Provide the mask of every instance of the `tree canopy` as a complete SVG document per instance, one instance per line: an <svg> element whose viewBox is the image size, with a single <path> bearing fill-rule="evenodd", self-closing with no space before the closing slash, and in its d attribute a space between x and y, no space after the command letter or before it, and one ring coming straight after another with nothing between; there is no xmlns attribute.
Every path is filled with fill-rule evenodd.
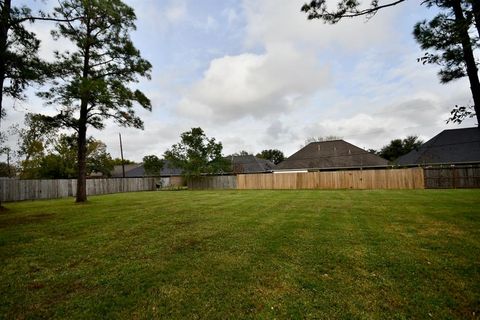
<svg viewBox="0 0 480 320"><path fill-rule="evenodd" d="M24 128L18 129L17 127L15 130L19 137L18 142L18 150L17 152L20 157L24 157L26 161L39 156L43 156L47 147L48 146L53 144L57 134L57 130L44 121L44 115L29 113L25 115L24 122Z"/></svg>
<svg viewBox="0 0 480 320"><path fill-rule="evenodd" d="M256 155L256 157L268 160L274 163L275 165L281 162L285 159L283 152L277 149L267 149L262 151Z"/></svg>
<svg viewBox="0 0 480 320"><path fill-rule="evenodd" d="M5 114L4 102L3 97L9 97L16 99L25 99L23 92L31 82L40 82L48 75L50 71L47 64L39 58L38 52L40 41L36 36L34 32L27 30L26 23L32 23L38 20L62 22L72 22L76 18L64 18L54 17L41 11L33 14L31 9L27 6L12 6L12 0L2 0L0 3L0 120Z"/></svg>
<svg viewBox="0 0 480 320"><path fill-rule="evenodd" d="M408 136L403 139L395 139L390 141L390 143L381 148L381 150L377 152L374 150L369 150L369 152L372 152L383 158L392 162L399 158L399 157L419 148L424 142L416 136Z"/></svg>
<svg viewBox="0 0 480 320"><path fill-rule="evenodd" d="M36 145L41 146L41 151L28 155L26 159L21 162L21 177L27 179L35 179L46 178L50 179L73 178L77 178L77 138L76 134L66 135L68 134L59 134L54 139L46 141L38 140ZM110 155L106 150L106 146L102 141L89 137L87 140L87 155L86 159L87 175L100 174L103 176L110 176L114 166L113 161Z"/></svg>
<svg viewBox="0 0 480 320"><path fill-rule="evenodd" d="M17 170L15 166L9 164L4 162L0 162L0 177L14 177L16 173Z"/></svg>
<svg viewBox="0 0 480 320"><path fill-rule="evenodd" d="M127 159L123 159L123 162L121 158L114 158L112 161L112 162L115 167L115 165L119 165L126 164L124 165L131 164L135 164L135 162L131 160Z"/></svg>
<svg viewBox="0 0 480 320"><path fill-rule="evenodd" d="M199 176L203 174L216 174L226 172L230 170L230 162L222 156L222 151L223 147L221 142L216 142L215 138L208 138L202 129L198 127L190 130L181 134L181 141L173 146L168 150L164 154L165 159L171 162L172 166L177 167L182 169L185 176Z"/></svg>
<svg viewBox="0 0 480 320"><path fill-rule="evenodd" d="M477 118L477 122L480 127L480 84L476 59L474 54L476 49L480 48L480 0L426 0L419 3L428 7L436 7L439 13L429 21L425 20L416 24L413 33L415 38L423 50L427 50L423 56L417 59L423 63L440 65L439 78L443 84L466 76L469 80L473 103L474 112ZM307 13L308 19L319 19L327 23L335 24L345 18L364 16L370 18L380 10L400 4L406 0L395 0L381 3L377 0L371 0L370 5L364 8L360 1L344 0L337 1L337 9L330 10L326 0L313 0L302 6L301 10ZM460 123L473 115L469 106L455 106L448 121Z"/></svg>
<svg viewBox="0 0 480 320"><path fill-rule="evenodd" d="M139 77L150 78L151 64L140 55L130 38L130 32L135 29L135 14L133 9L119 0L62 0L54 10L53 17L70 21L66 23L57 23L56 29L52 33L54 39L65 38L71 41L75 47L72 51L55 52L56 62L52 71L56 76L51 82L50 90L38 94L49 104L61 106L59 114L49 119L56 126L74 129L78 135L77 169L78 173L76 202L86 201L86 178L87 127L91 126L98 129L104 128L106 119L112 119L120 125L143 128L143 122L136 114L134 108L137 105L151 111L151 102L141 91L129 89L129 85L139 81Z"/></svg>
<svg viewBox="0 0 480 320"><path fill-rule="evenodd" d="M332 135L328 135L326 136L312 136L305 139L304 144L299 147L302 148L313 142L322 142L329 141L340 140L344 138L338 136Z"/></svg>
<svg viewBox="0 0 480 320"><path fill-rule="evenodd" d="M229 157L234 156L246 156L253 155L253 154L245 150L241 150L241 151L233 153L234 154L229 155Z"/></svg>
<svg viewBox="0 0 480 320"><path fill-rule="evenodd" d="M3 107L3 98L7 96L17 99L24 98L23 92L30 82L40 80L45 71L44 66L38 56L38 51L40 43L35 34L25 28L24 23L28 21L33 21L31 10L25 6L21 7L11 6L11 0L5 0L0 2L0 102L0 119L4 116L5 110Z"/></svg>
<svg viewBox="0 0 480 320"><path fill-rule="evenodd" d="M143 163L144 169L146 174L149 175L159 176L164 166L164 161L156 156L157 155L148 155L143 157Z"/></svg>
<svg viewBox="0 0 480 320"><path fill-rule="evenodd" d="M337 23L344 18L350 18L362 16L370 18L376 14L379 10L394 6L407 0L393 0L384 4L379 4L379 0L372 0L369 7L365 8L361 7L361 3L356 0L340 0L337 4L336 10L330 10L325 0L312 0L308 3L306 3L302 6L301 10L307 13L308 19L320 19L325 22L334 24Z"/></svg>

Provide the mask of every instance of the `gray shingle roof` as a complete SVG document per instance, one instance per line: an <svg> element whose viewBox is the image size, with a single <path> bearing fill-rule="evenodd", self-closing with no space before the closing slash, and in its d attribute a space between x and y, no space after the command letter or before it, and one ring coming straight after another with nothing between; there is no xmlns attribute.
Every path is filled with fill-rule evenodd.
<svg viewBox="0 0 480 320"><path fill-rule="evenodd" d="M417 150L412 151L398 159L397 164L404 165L438 164L465 163L480 162L480 128L475 127L473 128L453 129L445 130L440 133L425 143Z"/></svg>
<svg viewBox="0 0 480 320"><path fill-rule="evenodd" d="M229 157L228 160L232 161L234 173L252 173L269 172L276 166L271 161L259 158L252 155L245 156L237 156ZM142 177L146 176L144 168L142 163L138 164L133 164L125 165L125 177ZM161 172L161 176L178 176L182 174L182 170L171 166L169 160L164 160L165 164ZM113 168L112 177L122 177L122 166L120 165Z"/></svg>
<svg viewBox="0 0 480 320"><path fill-rule="evenodd" d="M268 172L272 170L276 166L271 161L264 159L258 158L252 155L248 155L244 156L235 156L231 157L232 164L232 168L234 173L253 173Z"/></svg>
<svg viewBox="0 0 480 320"><path fill-rule="evenodd" d="M111 172L111 176L114 177L122 177L123 175L122 165L115 165L113 171ZM128 174L131 171L136 169L140 166L142 166L142 164L125 164L125 173L126 177L129 177Z"/></svg>
<svg viewBox="0 0 480 320"><path fill-rule="evenodd" d="M125 165L125 177L142 177L147 176L142 163L138 164ZM178 176L182 174L182 169L172 167L168 160L164 160L165 162L160 174L162 176ZM122 177L122 167L123 166L119 165L114 167L114 169L112 173L112 177Z"/></svg>
<svg viewBox="0 0 480 320"><path fill-rule="evenodd" d="M343 140L333 140L335 141L313 142L304 147L276 166L275 170L291 170L314 169L352 168L383 166L387 166L389 161L370 153Z"/></svg>

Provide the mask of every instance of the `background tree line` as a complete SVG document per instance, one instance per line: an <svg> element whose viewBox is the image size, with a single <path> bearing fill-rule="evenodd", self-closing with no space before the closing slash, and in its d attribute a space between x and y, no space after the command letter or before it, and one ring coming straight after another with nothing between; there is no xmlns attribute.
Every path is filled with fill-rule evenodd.
<svg viewBox="0 0 480 320"><path fill-rule="evenodd" d="M62 133L58 133L56 129L45 123L42 115L36 114L26 114L24 127L20 128L17 126L10 128L9 133L18 136L18 140L17 149L0 150L4 155L8 150L10 159L16 158L16 162L12 161L9 163L0 163L0 176L12 177L16 176L23 179L50 179L77 178L77 143L78 139L75 133L69 133L66 131ZM118 158L113 159L106 149L105 143L90 136L87 140L87 156L86 160L88 176L96 175L108 177L110 176L115 165L122 165L122 160ZM124 158L123 163L128 165L135 162Z"/></svg>
<svg viewBox="0 0 480 320"><path fill-rule="evenodd" d="M26 126L21 129L14 129L19 138L17 156L20 158L18 171L21 178L29 179L46 178L77 178L77 162L78 138L76 133L59 133L55 129L44 122L43 116L35 114L28 114L25 119ZM112 170L115 162L106 150L106 146L102 141L89 137L87 141L87 175L91 175L96 173L105 176L110 176Z"/></svg>

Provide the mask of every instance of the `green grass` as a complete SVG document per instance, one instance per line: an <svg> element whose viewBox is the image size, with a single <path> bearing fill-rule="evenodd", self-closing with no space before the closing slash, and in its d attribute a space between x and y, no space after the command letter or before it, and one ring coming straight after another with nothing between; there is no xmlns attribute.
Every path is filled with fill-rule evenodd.
<svg viewBox="0 0 480 320"><path fill-rule="evenodd" d="M419 191L291 191L147 192L91 197L86 205L75 205L71 199L6 204L8 211L0 213L0 318L17 318L145 319L158 318L196 319L274 318L405 319L478 319L480 312L480 190L423 190Z"/></svg>

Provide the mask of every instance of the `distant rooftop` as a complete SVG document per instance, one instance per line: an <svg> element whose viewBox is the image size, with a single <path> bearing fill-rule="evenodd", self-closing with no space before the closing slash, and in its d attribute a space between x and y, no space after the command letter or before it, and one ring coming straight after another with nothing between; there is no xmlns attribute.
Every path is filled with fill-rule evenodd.
<svg viewBox="0 0 480 320"><path fill-rule="evenodd" d="M275 164L269 160L258 158L252 155L246 155L244 156L232 156L230 160L232 161L232 168L234 173L252 173L269 172L275 168Z"/></svg>
<svg viewBox="0 0 480 320"><path fill-rule="evenodd" d="M388 161L382 158L343 140L330 140L332 141L313 142L304 147L282 162L277 165L276 170L291 170L314 169L320 169L368 167L388 166Z"/></svg>
<svg viewBox="0 0 480 320"><path fill-rule="evenodd" d="M398 159L397 164L404 165L440 164L471 163L480 162L480 128L474 126L473 128L453 129L445 130L423 144L418 150L414 150Z"/></svg>
<svg viewBox="0 0 480 320"><path fill-rule="evenodd" d="M125 177L140 177L149 176L145 172L144 168L143 163L138 164L131 164L125 165ZM182 169L172 167L168 160L164 160L165 162L160 174L162 176L178 176L182 174ZM122 165L116 165L112 173L112 177L123 177L122 169Z"/></svg>

